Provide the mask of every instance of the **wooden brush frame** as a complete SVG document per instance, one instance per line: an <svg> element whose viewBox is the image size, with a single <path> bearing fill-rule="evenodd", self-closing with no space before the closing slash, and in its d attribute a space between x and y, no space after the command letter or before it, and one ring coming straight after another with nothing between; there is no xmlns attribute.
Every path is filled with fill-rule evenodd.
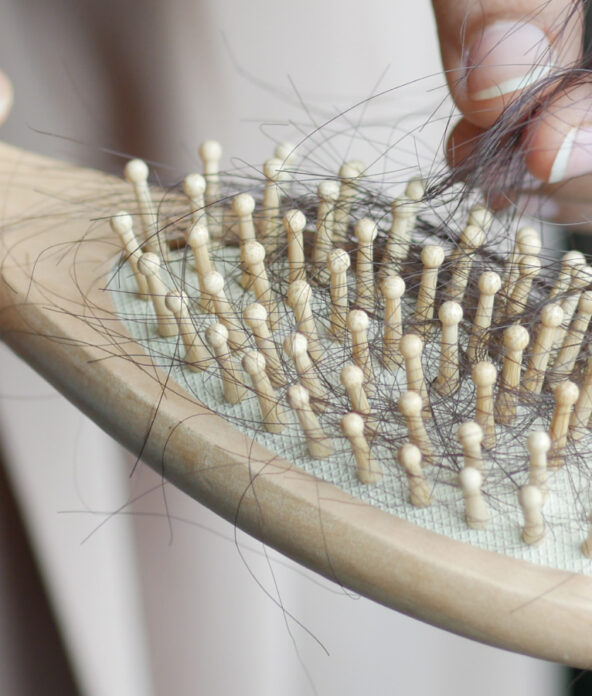
<svg viewBox="0 0 592 696"><path fill-rule="evenodd" d="M105 219L90 225L80 214L72 215L70 200L97 191L128 192L126 182L92 171L79 169L2 145L0 149L0 192L2 216L2 281L0 285L0 331L6 343L101 427L177 487L245 531L328 578L392 608L470 638L515 651L584 668L592 668L592 577L546 568L475 548L423 529L363 503L331 485L302 472L294 463L283 461L207 409L154 366L118 320L106 286L121 245ZM103 327L106 323L119 340L107 343Z"/></svg>

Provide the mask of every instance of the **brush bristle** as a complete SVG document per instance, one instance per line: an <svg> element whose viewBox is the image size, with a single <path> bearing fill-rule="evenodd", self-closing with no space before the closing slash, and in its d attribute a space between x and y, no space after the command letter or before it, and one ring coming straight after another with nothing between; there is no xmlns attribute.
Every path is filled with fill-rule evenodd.
<svg viewBox="0 0 592 696"><path fill-rule="evenodd" d="M138 203L135 244L126 226L123 255L136 277L138 298L152 298L156 317L147 332L164 337L181 332L174 351L175 361L203 380L206 392L217 378L226 401L236 405L246 397L258 414L258 424L224 406L224 416L256 438L264 428L285 457L280 438L289 441L297 464L294 432L311 457L344 469L337 479L356 475L367 489L407 480L411 503L424 507L455 499L467 505L463 517L470 529L485 530L494 516L522 506L525 517L522 539L529 545L543 540L539 509L553 485L545 466L565 472L572 485L574 467L581 467L592 445L588 423L592 409L592 360L587 356L592 270L581 256L569 252L560 263L541 247L540 234L530 226L516 231L506 254L499 253L499 227L483 205L472 206L459 234L430 218L430 204L422 201L427 183L418 175L392 204L364 182L365 167L357 161L345 163L332 179L318 183L319 200L292 195L295 152L291 146L289 159L272 158L263 165L261 199L242 191L220 199L219 148L210 141L202 149L205 174L186 177L187 210L159 232L142 168L133 163L125 169ZM582 492L589 482L581 473L580 488L575 488L573 522L580 535L589 511L582 509ZM171 253L168 242L182 233L186 244ZM547 432L551 446L545 450L534 443ZM120 212L112 222L114 230L130 219ZM416 445L422 462L419 470L410 450ZM159 268L153 251L166 248ZM130 166L142 172L141 180L129 174ZM206 403L216 411L216 397ZM382 199L383 215L375 215Z"/></svg>

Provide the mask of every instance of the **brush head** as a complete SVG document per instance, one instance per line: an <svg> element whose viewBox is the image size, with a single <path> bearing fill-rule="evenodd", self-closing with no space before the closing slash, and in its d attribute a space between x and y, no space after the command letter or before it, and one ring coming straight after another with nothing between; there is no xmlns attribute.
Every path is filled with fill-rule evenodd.
<svg viewBox="0 0 592 696"><path fill-rule="evenodd" d="M293 234L301 234L306 225L306 218L300 210L296 209L292 209L287 212L284 217L284 222L287 232Z"/></svg>
<svg viewBox="0 0 592 696"><path fill-rule="evenodd" d="M350 268L351 262L349 254L344 249L336 249L329 254L328 264L329 268L332 273L344 273Z"/></svg>
<svg viewBox="0 0 592 696"><path fill-rule="evenodd" d="M266 365L265 357L260 352L253 350L249 350L244 354L242 361L242 366L249 375L255 376L265 371Z"/></svg>
<svg viewBox="0 0 592 696"><path fill-rule="evenodd" d="M421 261L425 267L435 269L440 267L444 261L445 255L443 248L439 245L426 245L421 252Z"/></svg>
<svg viewBox="0 0 592 696"><path fill-rule="evenodd" d="M478 285L480 292L485 295L494 296L500 289L502 284L500 275L494 271L485 271L480 275Z"/></svg>
<svg viewBox="0 0 592 696"><path fill-rule="evenodd" d="M206 188L206 183L205 179L202 175L195 173L187 175L183 182L183 192L190 198L197 198L204 195Z"/></svg>
<svg viewBox="0 0 592 696"><path fill-rule="evenodd" d="M215 349L220 350L227 349L229 334L228 329L221 323L215 323L208 327L205 334L207 342Z"/></svg>
<svg viewBox="0 0 592 696"><path fill-rule="evenodd" d="M124 169L124 175L127 181L133 184L139 184L144 183L148 180L149 174L149 170L147 165L142 159L133 159L127 163Z"/></svg>
<svg viewBox="0 0 592 696"><path fill-rule="evenodd" d="M161 260L157 254L146 252L138 260L138 267L141 273L147 276L152 276L160 274L161 264Z"/></svg>
<svg viewBox="0 0 592 696"><path fill-rule="evenodd" d="M399 348L404 358L409 359L417 358L421 355L423 348L423 342L419 336L415 334L405 334L400 341Z"/></svg>
<svg viewBox="0 0 592 696"><path fill-rule="evenodd" d="M233 199L232 207L235 214L240 217L246 217L252 215L255 209L256 204L253 196L247 193L242 193L235 196Z"/></svg>
<svg viewBox="0 0 592 696"><path fill-rule="evenodd" d="M210 238L207 226L203 221L199 221L190 229L187 239L187 241L191 247L204 247L208 245Z"/></svg>
<svg viewBox="0 0 592 696"><path fill-rule="evenodd" d="M259 303L251 303L244 308L243 317L246 324L251 327L257 324L266 322L268 317L267 311L263 305Z"/></svg>
<svg viewBox="0 0 592 696"><path fill-rule="evenodd" d="M372 220L368 218L363 218L355 224L354 233L359 243L368 244L375 240L378 232L376 223Z"/></svg>
<svg viewBox="0 0 592 696"><path fill-rule="evenodd" d="M486 361L479 361L472 369L472 377L476 385L480 387L485 387L492 386L495 382L497 378L497 371L493 363Z"/></svg>
<svg viewBox="0 0 592 696"><path fill-rule="evenodd" d="M115 214L110 220L111 229L125 242L130 236L130 232L133 236L133 219L131 215L125 211L121 211Z"/></svg>
<svg viewBox="0 0 592 696"><path fill-rule="evenodd" d="M406 287L403 279L397 275L389 275L382 281L381 288L385 299L394 300L400 299L404 295Z"/></svg>
<svg viewBox="0 0 592 696"><path fill-rule="evenodd" d="M217 141L213 140L206 140L199 146L199 153L206 167L210 164L219 162L222 156L223 152L221 144Z"/></svg>
<svg viewBox="0 0 592 696"><path fill-rule="evenodd" d="M560 304L547 304L541 311L541 322L545 327L552 328L556 328L560 326L563 321L564 315L563 309L562 309Z"/></svg>

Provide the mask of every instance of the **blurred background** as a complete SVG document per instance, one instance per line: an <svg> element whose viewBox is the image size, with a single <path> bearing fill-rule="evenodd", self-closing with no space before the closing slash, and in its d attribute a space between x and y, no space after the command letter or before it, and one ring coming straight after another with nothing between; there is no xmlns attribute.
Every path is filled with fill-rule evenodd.
<svg viewBox="0 0 592 696"><path fill-rule="evenodd" d="M223 694L266 695L337 694L490 694L551 696L566 693L566 672L557 666L484 646L419 623L353 594L302 568L233 528L141 466L2 347L0 415L4 468L0 483L0 693L18 696L37 694L112 696ZM0 66L13 79L15 107L1 134L5 141L67 160L120 173L125 154L148 159L162 179L172 181L199 167L196 148L203 139L216 138L224 144L223 168L259 163L269 156L276 141L301 139L322 121L381 92L406 83L407 88L373 100L371 112L359 107L347 122L350 133L376 121L408 126L401 113L422 117L446 97L430 3L340 0L295 3L186 0L101 0L0 0ZM413 159L437 160L446 118L413 141L426 150L405 146Z"/></svg>

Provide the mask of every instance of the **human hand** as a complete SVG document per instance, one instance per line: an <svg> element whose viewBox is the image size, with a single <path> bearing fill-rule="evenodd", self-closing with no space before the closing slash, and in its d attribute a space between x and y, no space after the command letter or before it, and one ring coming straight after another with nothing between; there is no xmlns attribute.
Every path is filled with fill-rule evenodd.
<svg viewBox="0 0 592 696"><path fill-rule="evenodd" d="M462 115L450 136L447 150L450 161L455 164L466 160L508 106L553 74L581 64L584 23L583 3L579 0L466 0L433 0L444 67L451 94ZM523 162L529 175L528 191L506 191L494 204L519 201L521 207L540 212L544 216L565 223L588 226L592 220L592 174L592 149L592 83L588 71L581 71L564 87L555 92L550 89L537 94L538 103L534 103L520 140Z"/></svg>

